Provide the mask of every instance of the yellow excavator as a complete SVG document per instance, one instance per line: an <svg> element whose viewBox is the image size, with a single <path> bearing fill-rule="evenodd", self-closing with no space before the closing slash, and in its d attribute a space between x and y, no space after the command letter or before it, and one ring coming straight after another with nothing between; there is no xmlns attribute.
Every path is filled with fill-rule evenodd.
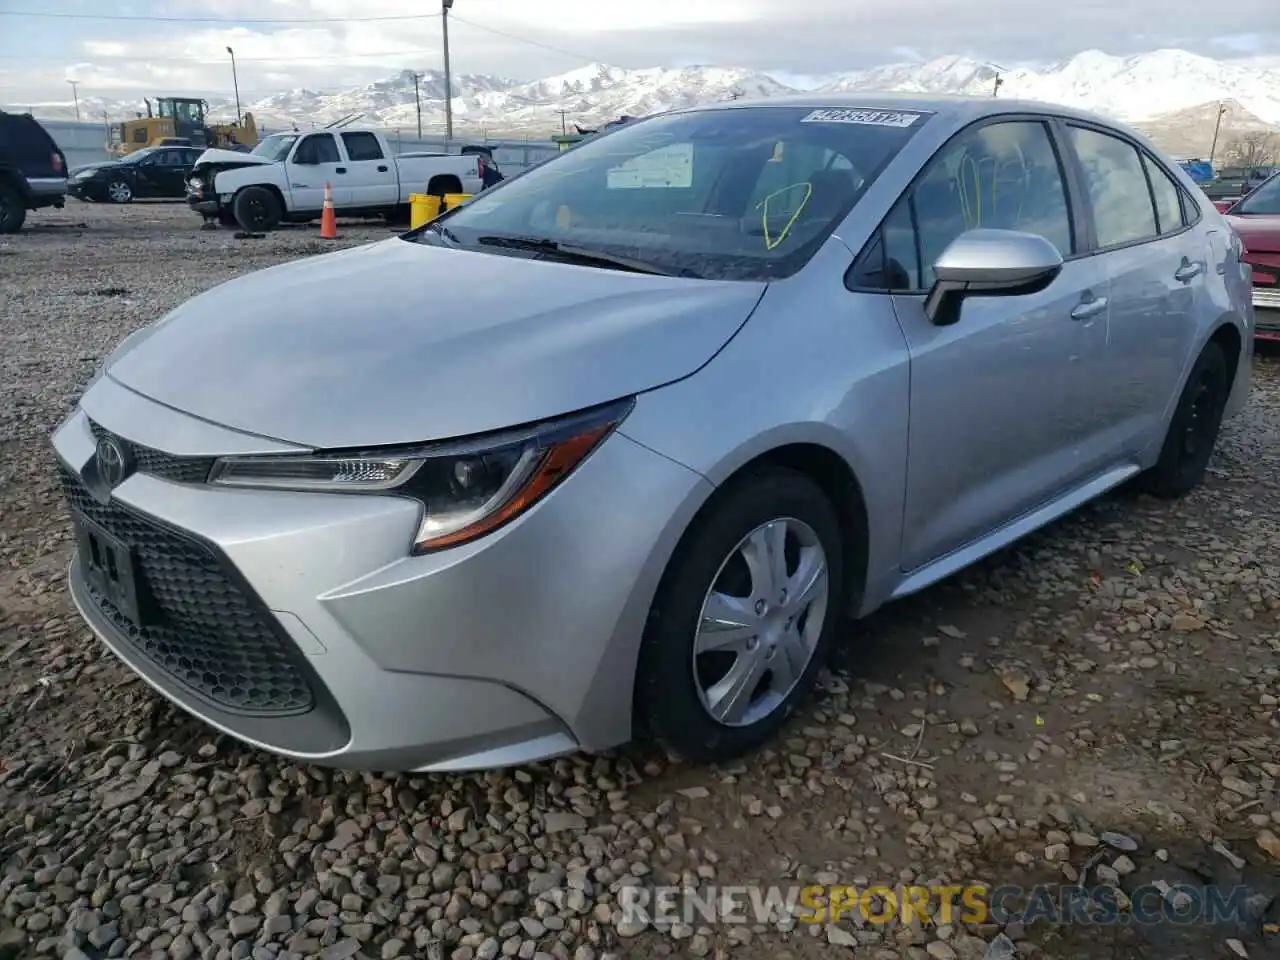
<svg viewBox="0 0 1280 960"><path fill-rule="evenodd" d="M112 126L107 151L115 156L124 156L143 148L163 145L249 149L257 145L259 138L252 113L246 113L239 123L210 124L206 122L207 102L200 99L169 97L156 98L154 109L151 99L145 100L148 114Z"/></svg>

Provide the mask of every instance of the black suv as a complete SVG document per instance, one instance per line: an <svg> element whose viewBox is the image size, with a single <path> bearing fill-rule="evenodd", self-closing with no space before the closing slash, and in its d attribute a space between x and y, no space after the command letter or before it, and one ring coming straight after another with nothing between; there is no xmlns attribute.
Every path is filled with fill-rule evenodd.
<svg viewBox="0 0 1280 960"><path fill-rule="evenodd" d="M26 211L51 206L62 208L67 192L67 168L65 156L49 134L30 114L17 114L0 111L0 234L17 232L25 221Z"/></svg>

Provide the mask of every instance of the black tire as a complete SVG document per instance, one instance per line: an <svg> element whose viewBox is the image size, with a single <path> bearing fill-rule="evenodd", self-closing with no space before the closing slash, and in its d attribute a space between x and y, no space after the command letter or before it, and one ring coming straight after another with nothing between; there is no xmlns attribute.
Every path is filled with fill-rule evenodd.
<svg viewBox="0 0 1280 960"><path fill-rule="evenodd" d="M110 202L120 204L131 203L134 198L133 192L131 186L126 182L122 180L110 182L105 189L105 196Z"/></svg>
<svg viewBox="0 0 1280 960"><path fill-rule="evenodd" d="M652 737L667 748L695 762L725 761L754 750L775 735L811 691L845 609L846 584L844 578L846 549L837 512L822 490L804 475L785 468L767 467L744 476L720 492L717 499L686 534L663 577L648 618L637 667L634 716L638 735ZM826 556L828 580L824 618L812 654L796 682L771 711L748 725L730 726L712 717L700 694L694 664L694 645L708 590L733 572L726 564L733 558L736 545L761 525L783 518L798 520L814 533Z"/></svg>
<svg viewBox="0 0 1280 960"><path fill-rule="evenodd" d="M0 234L10 234L17 233L22 227L25 221L26 213L26 207L22 197L17 190L7 184L0 183Z"/></svg>
<svg viewBox="0 0 1280 960"><path fill-rule="evenodd" d="M1212 341L1206 345L1189 374L1173 416L1157 462L1142 478L1143 489L1155 496L1168 499L1183 497L1201 484L1217 438L1231 387L1227 359L1221 347Z"/></svg>
<svg viewBox="0 0 1280 960"><path fill-rule="evenodd" d="M239 192L233 201L233 212L236 220L244 231L254 233L272 231L280 222L283 212L280 200L271 190L263 187L251 186Z"/></svg>

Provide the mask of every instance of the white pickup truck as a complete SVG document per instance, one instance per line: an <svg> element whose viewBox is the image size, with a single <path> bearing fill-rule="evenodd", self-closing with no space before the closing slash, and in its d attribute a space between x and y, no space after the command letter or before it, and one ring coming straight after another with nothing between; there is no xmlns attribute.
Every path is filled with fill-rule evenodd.
<svg viewBox="0 0 1280 960"><path fill-rule="evenodd" d="M326 182L331 186L334 207L340 217L376 216L404 217L411 193L478 193L482 187L482 174L476 155L393 156L384 135L374 130L345 128L340 130L274 134L263 139L250 153L210 148L198 157L187 182L187 200L192 209L209 219L255 231L269 231L281 222L305 222L321 217Z"/></svg>

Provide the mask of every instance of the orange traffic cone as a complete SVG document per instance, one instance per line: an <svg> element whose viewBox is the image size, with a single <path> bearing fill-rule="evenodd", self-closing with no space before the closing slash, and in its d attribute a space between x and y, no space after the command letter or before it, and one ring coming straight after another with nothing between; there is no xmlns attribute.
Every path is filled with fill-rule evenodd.
<svg viewBox="0 0 1280 960"><path fill-rule="evenodd" d="M337 239L336 216L333 203L331 185L326 182L324 196L320 230L320 239Z"/></svg>

